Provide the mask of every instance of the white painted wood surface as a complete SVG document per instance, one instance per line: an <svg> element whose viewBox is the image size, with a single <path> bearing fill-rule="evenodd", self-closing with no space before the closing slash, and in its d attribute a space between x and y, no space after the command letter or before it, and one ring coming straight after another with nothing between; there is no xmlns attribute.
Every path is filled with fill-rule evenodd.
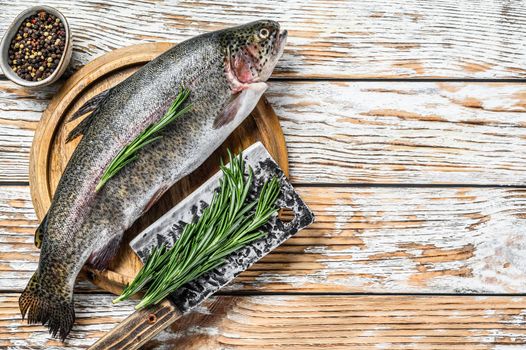
<svg viewBox="0 0 526 350"><path fill-rule="evenodd" d="M266 292L345 292L378 293L523 293L526 282L526 267L524 263L526 214L526 189L489 188L433 188L361 187L357 188L323 187L299 187L298 191L318 216L313 225L289 240L247 271L241 274L225 291ZM0 291L21 292L36 267L38 260L38 252L33 243L33 234L37 223L32 208L28 187L0 187L0 236ZM80 288L88 288L86 281Z"/></svg>
<svg viewBox="0 0 526 350"><path fill-rule="evenodd" d="M525 185L526 178L526 85L519 83L381 82L287 82L271 82L267 96L278 114L286 137L289 151L291 180L296 183L371 183L412 184L419 183L509 185ZM37 92L24 90L7 81L0 81L0 152L1 181L27 181L29 154L34 130L40 117L56 87Z"/></svg>
<svg viewBox="0 0 526 350"><path fill-rule="evenodd" d="M300 78L310 77L379 78L419 78L428 77L463 78L525 78L526 45L524 41L526 34L526 16L524 1L458 1L454 0L426 1L383 0L379 1L316 0L312 1L292 0L284 2L278 0L264 1L208 0L196 1L76 0L29 1L25 0L0 0L0 34L17 14L34 3L43 3L56 7L63 12L70 22L74 39L74 65L84 64L107 51L132 44L151 41L168 41L179 42L194 35L263 18L277 20L290 31L289 43L276 71L276 76Z"/></svg>
<svg viewBox="0 0 526 350"><path fill-rule="evenodd" d="M526 348L526 333L523 326L526 318L526 297L420 296L268 296L228 297L222 296L210 300L144 346L144 350L158 350L181 349L189 350L244 349L334 349L341 350L354 349L363 350L382 349L405 350L500 350L504 349L517 350ZM86 348L105 332L131 312L132 306L129 302L119 306L111 306L111 297L106 295L77 294L75 303L78 319L66 344L49 339L46 328L39 326L20 326L16 294L2 294L0 311L0 347L10 349L66 349L70 350Z"/></svg>
<svg viewBox="0 0 526 350"><path fill-rule="evenodd" d="M253 349L276 348L299 349L475 349L514 350L526 348L525 251L526 189L522 188L526 179L526 41L526 4L523 0L473 2L449 0L432 1L276 1L146 1L55 0L38 2L60 8L71 22L74 38L73 70L112 49L141 42L160 41L179 42L197 34L260 18L278 19L290 32L289 44L274 74L268 97L280 117L289 147L291 178L319 218L315 224L292 239L241 276L224 293L249 293L242 297L223 296L214 299L151 342L144 349ZM43 90L24 90L7 81L0 75L0 349L84 349L132 311L132 303L111 306L111 296L84 282L77 284L76 307L79 320L66 344L50 340L44 327L25 325L20 319L16 298L38 262L38 251L33 245L33 233L37 224L30 200L27 180L28 153L39 117L60 84ZM0 35L17 13L35 2L0 0ZM485 79L510 79L495 84ZM284 295L254 295L274 291ZM315 293L342 293L342 295L311 295ZM469 293L502 295L480 297ZM406 296L399 293L430 294ZM408 81L427 77L428 81Z"/></svg>

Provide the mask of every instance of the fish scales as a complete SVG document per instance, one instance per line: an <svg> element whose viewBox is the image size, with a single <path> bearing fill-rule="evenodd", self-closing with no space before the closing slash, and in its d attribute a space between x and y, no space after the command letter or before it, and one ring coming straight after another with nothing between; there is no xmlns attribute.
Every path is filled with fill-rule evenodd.
<svg viewBox="0 0 526 350"><path fill-rule="evenodd" d="M287 34L275 21L258 21L244 25L201 35L175 46L108 91L105 95L96 99L98 103L82 127L83 136L64 171L45 219L37 231L41 238L41 252L38 267L20 298L19 304L23 316L27 315L29 322L47 324L52 335L65 339L69 333L75 320L73 304L73 286L78 273L87 261L97 268L105 268L117 250L124 231L165 191L200 165L250 113L267 87L265 83L282 53ZM95 189L106 167L122 148L129 143L144 129L162 117L183 86L192 91L187 102L191 104L191 109L160 132L161 138L140 150L136 160L127 165L104 185L99 191Z"/></svg>

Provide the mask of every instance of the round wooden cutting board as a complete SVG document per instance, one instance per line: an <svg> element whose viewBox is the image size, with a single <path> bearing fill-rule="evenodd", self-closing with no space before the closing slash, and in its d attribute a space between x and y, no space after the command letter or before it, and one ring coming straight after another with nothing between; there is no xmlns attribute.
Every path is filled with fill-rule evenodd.
<svg viewBox="0 0 526 350"><path fill-rule="evenodd" d="M66 136L81 120L67 123L71 115L90 98L122 81L146 63L171 47L173 43L153 43L132 46L115 50L92 61L68 79L64 85L51 101L36 129L30 157L30 181L32 201L39 220L43 218L49 208L54 191L65 167L80 138L75 139L69 143L65 143ZM194 172L177 183L144 215L126 232L119 254L113 260L108 270L103 272L87 269L80 275L91 280L98 286L111 292L118 293L123 285L133 278L142 265L128 244L136 235L218 171L219 160L225 157L227 148L236 152L247 147L257 141L261 141L286 173L289 171L285 141L277 116L265 98L262 98L253 112L216 151Z"/></svg>

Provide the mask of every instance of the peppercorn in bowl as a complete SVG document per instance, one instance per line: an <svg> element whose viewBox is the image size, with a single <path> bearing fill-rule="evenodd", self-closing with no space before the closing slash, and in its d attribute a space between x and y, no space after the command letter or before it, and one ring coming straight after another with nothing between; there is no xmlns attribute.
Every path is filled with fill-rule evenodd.
<svg viewBox="0 0 526 350"><path fill-rule="evenodd" d="M34 6L20 13L6 31L0 43L0 67L7 78L20 85L28 87L46 86L56 81L65 71L70 61L72 50L70 30L66 18L57 10L48 6Z"/></svg>

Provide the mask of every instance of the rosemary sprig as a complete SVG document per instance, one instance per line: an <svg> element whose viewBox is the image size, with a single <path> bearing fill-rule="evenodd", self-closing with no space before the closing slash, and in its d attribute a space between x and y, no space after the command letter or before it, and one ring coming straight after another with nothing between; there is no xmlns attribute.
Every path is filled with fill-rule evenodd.
<svg viewBox="0 0 526 350"><path fill-rule="evenodd" d="M214 194L210 204L196 221L185 225L182 233L172 248L166 249L165 245L155 249L135 278L113 302L115 303L129 298L134 294L142 290L146 290L144 297L136 307L138 309L158 303L170 294L186 283L198 277L223 263L226 256L266 234L258 229L278 210L275 203L280 191L279 181L275 178L265 182L260 191L257 199L251 201L247 198L253 177L252 169L248 166L248 174L245 176L245 166L242 156L234 157L229 153L230 167L220 166L224 175L220 182L219 190Z"/></svg>
<svg viewBox="0 0 526 350"><path fill-rule="evenodd" d="M137 154L140 149L153 142L161 138L161 136L156 136L161 130L173 121L185 113L191 108L191 104L187 104L184 108L180 108L189 96L190 94L190 90L185 88L181 88L176 98L163 117L158 121L150 125L143 131L130 143L124 147L110 163L106 168L99 182L96 187L96 191L99 191L106 183L110 179L114 176L125 166L137 158Z"/></svg>

